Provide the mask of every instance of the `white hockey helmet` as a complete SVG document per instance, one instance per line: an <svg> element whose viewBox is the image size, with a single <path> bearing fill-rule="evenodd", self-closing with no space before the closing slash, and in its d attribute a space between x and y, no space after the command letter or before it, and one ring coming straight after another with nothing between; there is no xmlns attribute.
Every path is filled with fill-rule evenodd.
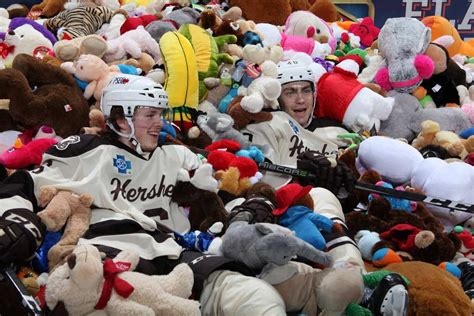
<svg viewBox="0 0 474 316"><path fill-rule="evenodd" d="M294 59L283 61L278 64L278 75L277 79L279 80L281 85L292 82L303 81L309 81L314 87L314 82L315 78L314 73L310 66L307 65L298 60Z"/></svg>
<svg viewBox="0 0 474 316"><path fill-rule="evenodd" d="M101 104L101 108L106 119L110 118L111 107L118 106L122 107L126 118L132 118L135 110L138 107L150 107L168 109L168 97L167 93L160 84L147 77L123 74L116 74L111 80L102 93Z"/></svg>

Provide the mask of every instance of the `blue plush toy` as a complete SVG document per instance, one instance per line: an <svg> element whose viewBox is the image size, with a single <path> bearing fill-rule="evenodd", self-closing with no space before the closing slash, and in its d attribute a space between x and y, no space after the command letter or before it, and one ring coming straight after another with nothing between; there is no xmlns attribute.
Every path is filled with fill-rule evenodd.
<svg viewBox="0 0 474 316"><path fill-rule="evenodd" d="M176 131L172 125L168 122L166 120L162 120L163 124L159 135L159 139L158 142L160 145L165 143L167 138L167 135L170 135L173 139L177 137L177 135Z"/></svg>
<svg viewBox="0 0 474 316"><path fill-rule="evenodd" d="M241 156L249 158L257 162L258 163L262 162L266 159L262 151L258 147L254 146L249 146L248 148L242 149L237 152L236 151L236 156L241 157Z"/></svg>
<svg viewBox="0 0 474 316"><path fill-rule="evenodd" d="M391 205L392 209L405 210L403 211L411 212L416 209L416 202L411 201L403 199L400 199L384 195L383 197L388 200ZM394 188L393 185L383 181L378 181L376 185L392 189ZM374 198L378 198L380 196L377 194L372 194L374 193L370 194L368 198L369 202L373 200Z"/></svg>
<svg viewBox="0 0 474 316"><path fill-rule="evenodd" d="M319 214L314 213L314 211L305 206L296 205L288 208L286 212L282 214L279 220L279 224L286 227L295 232L295 235L301 239L309 243L316 248L323 251L326 247L326 242L320 231L331 232L333 227L333 221L326 217Z"/></svg>
<svg viewBox="0 0 474 316"><path fill-rule="evenodd" d="M464 139L468 139L470 136L474 135L474 127L467 129L463 131L459 134L460 137Z"/></svg>
<svg viewBox="0 0 474 316"><path fill-rule="evenodd" d="M49 272L48 260L47 255L49 251L54 245L58 243L62 236L61 232L56 232L46 231L43 243L37 251L36 250L35 256L32 261L32 266L34 270L38 273Z"/></svg>

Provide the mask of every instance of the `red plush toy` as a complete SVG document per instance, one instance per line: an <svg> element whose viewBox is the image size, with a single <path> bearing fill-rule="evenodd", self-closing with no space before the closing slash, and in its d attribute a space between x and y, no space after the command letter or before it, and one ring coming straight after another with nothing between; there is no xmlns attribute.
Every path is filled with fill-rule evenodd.
<svg viewBox="0 0 474 316"><path fill-rule="evenodd" d="M25 145L22 145L18 142L13 146L0 155L0 164L4 166L9 169L19 169L26 168L32 165L39 165L41 162L43 153L55 144L57 143L57 140L53 138L43 138L39 139L33 140Z"/></svg>
<svg viewBox="0 0 474 316"><path fill-rule="evenodd" d="M142 15L144 16L136 17L131 17L127 18L120 28L120 34L123 34L131 30L137 29L140 26L146 27L148 24L154 21L156 21L159 19L154 15Z"/></svg>
<svg viewBox="0 0 474 316"><path fill-rule="evenodd" d="M360 37L360 43L366 47L370 47L373 43L376 38L377 40L380 30L380 29L375 26L372 17L365 17L360 23L352 24L349 29L349 32L355 35Z"/></svg>

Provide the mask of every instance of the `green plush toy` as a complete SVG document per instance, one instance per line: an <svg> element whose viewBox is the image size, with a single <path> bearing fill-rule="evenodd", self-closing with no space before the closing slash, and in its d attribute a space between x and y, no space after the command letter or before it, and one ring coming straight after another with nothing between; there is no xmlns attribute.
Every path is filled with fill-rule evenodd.
<svg viewBox="0 0 474 316"><path fill-rule="evenodd" d="M185 36L189 41L193 47L196 56L199 78L199 98L200 102L206 99L207 89L204 83L204 79L211 77L218 77L219 65L222 63L233 64L234 60L231 56L225 53L219 53L226 43L232 44L237 42L237 37L234 35L224 35L216 37L212 37L209 33L198 25L190 24L183 24L178 31L178 32Z"/></svg>

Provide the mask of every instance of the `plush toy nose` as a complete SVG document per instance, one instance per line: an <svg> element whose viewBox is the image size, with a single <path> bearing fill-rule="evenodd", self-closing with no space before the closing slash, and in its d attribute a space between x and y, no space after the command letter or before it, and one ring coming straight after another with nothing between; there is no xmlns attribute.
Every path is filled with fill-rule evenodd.
<svg viewBox="0 0 474 316"><path fill-rule="evenodd" d="M75 254L71 254L67 259L67 263L69 267L71 270L75 267L76 263L76 256Z"/></svg>
<svg viewBox="0 0 474 316"><path fill-rule="evenodd" d="M16 33L12 30L11 29L8 33L9 35L14 36L15 34Z"/></svg>

